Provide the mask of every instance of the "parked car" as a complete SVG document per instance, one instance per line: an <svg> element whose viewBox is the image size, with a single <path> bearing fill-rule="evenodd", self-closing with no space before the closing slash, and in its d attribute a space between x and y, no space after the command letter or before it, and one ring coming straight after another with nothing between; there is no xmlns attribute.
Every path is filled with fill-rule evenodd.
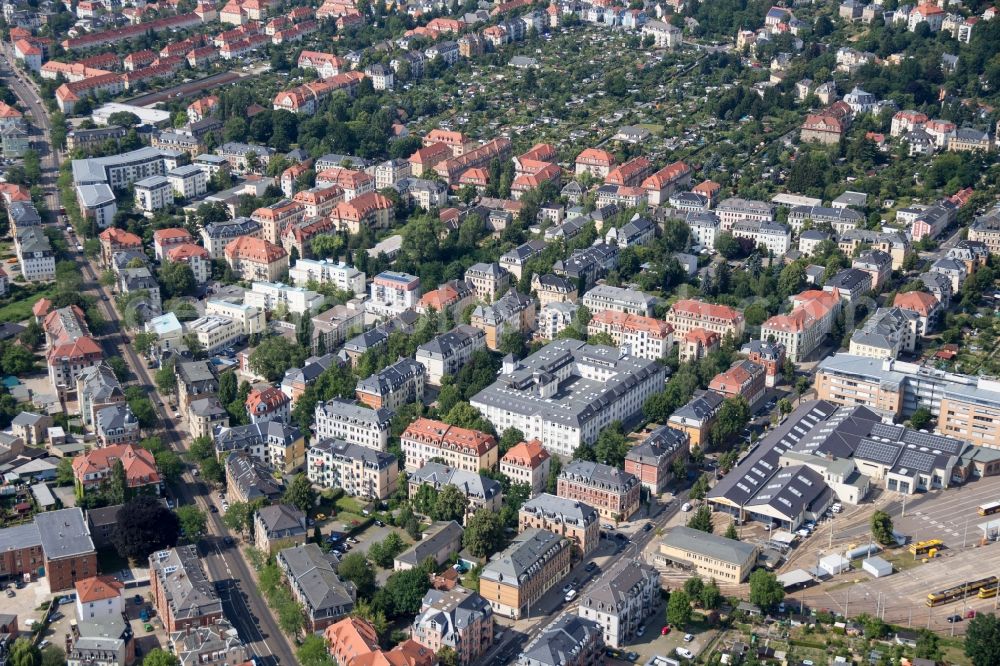
<svg viewBox="0 0 1000 666"><path fill-rule="evenodd" d="M643 526L642 530L645 532L648 532L653 529L653 524L648 522Z"/></svg>
<svg viewBox="0 0 1000 666"><path fill-rule="evenodd" d="M572 601L577 595L577 594L576 590L571 589L565 596L564 598L567 603Z"/></svg>
<svg viewBox="0 0 1000 666"><path fill-rule="evenodd" d="M946 618L949 623L954 623L961 622L963 618L962 617L962 616L958 614L955 614L951 615Z"/></svg>
<svg viewBox="0 0 1000 666"><path fill-rule="evenodd" d="M589 572L594 570L596 569L598 565L594 562L590 562L586 565L585 570Z"/></svg>
<svg viewBox="0 0 1000 666"><path fill-rule="evenodd" d="M685 634L683 638L684 642L689 642L693 641L694 637L693 635L688 633L689 634Z"/></svg>
<svg viewBox="0 0 1000 666"><path fill-rule="evenodd" d="M667 635L670 633L671 629L669 625L667 625L661 628L661 635Z"/></svg>
<svg viewBox="0 0 1000 666"><path fill-rule="evenodd" d="M689 512L692 510L692 506L690 503L686 502L681 506L681 511L685 512Z"/></svg>

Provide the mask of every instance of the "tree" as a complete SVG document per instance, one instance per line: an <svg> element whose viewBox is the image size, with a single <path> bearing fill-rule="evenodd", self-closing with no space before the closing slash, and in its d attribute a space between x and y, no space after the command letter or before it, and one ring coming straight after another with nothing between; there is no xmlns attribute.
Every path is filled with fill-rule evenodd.
<svg viewBox="0 0 1000 666"><path fill-rule="evenodd" d="M66 659L66 655L63 649L55 645L49 645L41 651L41 666L63 666L67 663Z"/></svg>
<svg viewBox="0 0 1000 666"><path fill-rule="evenodd" d="M468 503L468 498L455 486L450 484L445 486L437 493L437 497L431 515L434 520L443 521L448 521L453 520L462 522Z"/></svg>
<svg viewBox="0 0 1000 666"><path fill-rule="evenodd" d="M710 533L712 532L712 513L711 508L707 505L701 505L687 523L687 527L698 530Z"/></svg>
<svg viewBox="0 0 1000 666"><path fill-rule="evenodd" d="M911 426L915 429L924 429L932 421L932 413L925 407L918 407L911 416L910 421Z"/></svg>
<svg viewBox="0 0 1000 666"><path fill-rule="evenodd" d="M113 466L108 491L108 496L110 504L123 504L129 497L129 491L126 472L122 460L118 459Z"/></svg>
<svg viewBox="0 0 1000 666"><path fill-rule="evenodd" d="M437 652L436 655L438 659L439 666L459 666L459 661L458 656L455 650L449 646L445 645L440 648Z"/></svg>
<svg viewBox="0 0 1000 666"><path fill-rule="evenodd" d="M40 666L42 657L41 653L35 645L27 638L22 637L16 640L10 650L9 659L10 666Z"/></svg>
<svg viewBox="0 0 1000 666"><path fill-rule="evenodd" d="M125 503L116 515L116 522L111 537L111 541L119 555L134 561L143 561L153 552L176 546L179 537L180 521L177 515L168 509L155 497L147 495L140 495Z"/></svg>
<svg viewBox="0 0 1000 666"><path fill-rule="evenodd" d="M159 648L154 648L146 655L142 662L143 666L179 666L179 659L174 655Z"/></svg>
<svg viewBox="0 0 1000 666"><path fill-rule="evenodd" d="M503 543L504 529L502 522L498 514L490 510L484 508L478 510L468 521L463 537L463 544L475 557L488 557L499 550Z"/></svg>
<svg viewBox="0 0 1000 666"><path fill-rule="evenodd" d="M691 599L683 589L679 589L671 592L669 598L666 611L666 622L676 628L683 628L690 622L692 614L691 603Z"/></svg>
<svg viewBox="0 0 1000 666"><path fill-rule="evenodd" d="M695 575L685 581L683 587L684 592L692 599L695 599L699 597L704 587L704 581L697 575Z"/></svg>
<svg viewBox="0 0 1000 666"><path fill-rule="evenodd" d="M325 639L319 635L310 633L302 642L296 652L297 661L302 666L333 666L333 663L329 656Z"/></svg>
<svg viewBox="0 0 1000 666"><path fill-rule="evenodd" d="M715 610L721 606L723 599L721 591L715 581L711 580L701 590L699 597L702 607L707 610Z"/></svg>
<svg viewBox="0 0 1000 666"><path fill-rule="evenodd" d="M980 613L969 623L965 641L965 653L971 660L974 666L992 666L1000 663L1000 623L994 613Z"/></svg>
<svg viewBox="0 0 1000 666"><path fill-rule="evenodd" d="M504 333L501 339L498 351L504 354L512 354L516 357L520 357L524 356L525 346L525 340L523 334L517 330L509 330Z"/></svg>
<svg viewBox="0 0 1000 666"><path fill-rule="evenodd" d="M691 499L699 500L704 498L709 488L709 483L707 475L702 474L695 482L692 486L689 495Z"/></svg>
<svg viewBox="0 0 1000 666"><path fill-rule="evenodd" d="M207 525L207 517L205 513L195 505L185 505L177 508L175 512L179 520L180 527L184 534L189 540L194 541L199 536L205 533Z"/></svg>
<svg viewBox="0 0 1000 666"><path fill-rule="evenodd" d="M786 398L782 398L778 400L777 405L779 409L779 412L783 415L789 414L792 410L792 403Z"/></svg>
<svg viewBox="0 0 1000 666"><path fill-rule="evenodd" d="M369 564L365 556L359 553L347 553L340 562L338 573L342 578L349 580L355 585L359 598L370 599L375 589L375 571Z"/></svg>
<svg viewBox="0 0 1000 666"><path fill-rule="evenodd" d="M197 286L193 270L187 263L178 261L166 261L160 270L159 277L168 298L192 295Z"/></svg>
<svg viewBox="0 0 1000 666"><path fill-rule="evenodd" d="M718 235L715 241L714 247L724 258L729 259L737 257L741 251L741 247L738 241L729 232L723 232Z"/></svg>
<svg viewBox="0 0 1000 666"><path fill-rule="evenodd" d="M126 128L130 128L140 125L142 122L139 116L134 113L127 111L119 111L108 115L108 125L115 125Z"/></svg>
<svg viewBox="0 0 1000 666"><path fill-rule="evenodd" d="M784 589L774 573L759 568L751 574L749 580L750 592L749 601L765 611L769 610L781 602L784 598Z"/></svg>
<svg viewBox="0 0 1000 666"><path fill-rule="evenodd" d="M525 441L525 437L522 431L514 427L510 427L505 430L499 441L499 457L503 457L509 450L520 442Z"/></svg>
<svg viewBox="0 0 1000 666"><path fill-rule="evenodd" d="M162 364L160 368L156 371L154 378L158 391L162 394L171 395L176 391L177 385L177 379L174 371L175 363L173 358L166 363Z"/></svg>
<svg viewBox="0 0 1000 666"><path fill-rule="evenodd" d="M299 473L294 479L285 492L282 500L287 504L294 506L304 512L308 512L315 504L317 494L308 478L305 474Z"/></svg>
<svg viewBox="0 0 1000 666"><path fill-rule="evenodd" d="M275 381L281 378L288 369L295 367L300 367L308 355L308 350L292 342L281 336L271 336L263 340L250 355L249 363L252 370L261 374L269 381Z"/></svg>
<svg viewBox="0 0 1000 666"><path fill-rule="evenodd" d="M219 381L219 388L218 397L222 405L228 405L234 401L237 395L238 385L236 374L235 372L227 372L222 374Z"/></svg>
<svg viewBox="0 0 1000 666"><path fill-rule="evenodd" d="M429 572L421 567L396 572L389 576L385 586L392 603L393 616L408 615L412 616L419 612L423 598L430 586Z"/></svg>
<svg viewBox="0 0 1000 666"><path fill-rule="evenodd" d="M225 512L222 519L225 526L231 530L236 532L243 533L249 531L253 518L253 513L249 504L245 502L233 502Z"/></svg>
<svg viewBox="0 0 1000 666"><path fill-rule="evenodd" d="M733 540L739 540L739 536L738 532L736 528L735 522L730 522L724 534L725 538Z"/></svg>
<svg viewBox="0 0 1000 666"><path fill-rule="evenodd" d="M871 532L876 541L883 545L888 545L895 542L893 535L893 525L891 517L887 512L879 510L874 512L871 519Z"/></svg>

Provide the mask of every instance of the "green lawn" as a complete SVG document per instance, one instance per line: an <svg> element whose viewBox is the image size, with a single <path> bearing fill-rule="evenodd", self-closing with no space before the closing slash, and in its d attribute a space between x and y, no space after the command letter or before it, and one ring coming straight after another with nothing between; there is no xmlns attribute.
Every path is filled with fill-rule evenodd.
<svg viewBox="0 0 1000 666"><path fill-rule="evenodd" d="M31 318L33 305L43 297L51 299L56 293L56 285L52 284L40 289L33 287L20 285L13 283L11 287L12 295L0 302L0 323L19 322Z"/></svg>

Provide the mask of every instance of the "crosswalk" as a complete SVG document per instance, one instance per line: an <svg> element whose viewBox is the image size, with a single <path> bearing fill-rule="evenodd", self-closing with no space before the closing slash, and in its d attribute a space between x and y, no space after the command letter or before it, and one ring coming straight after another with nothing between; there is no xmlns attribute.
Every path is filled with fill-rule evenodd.
<svg viewBox="0 0 1000 666"><path fill-rule="evenodd" d="M922 518L927 524L939 529L942 534L946 534L956 538L962 537L962 535L954 524L947 524L931 518L919 510L912 513L912 515Z"/></svg>

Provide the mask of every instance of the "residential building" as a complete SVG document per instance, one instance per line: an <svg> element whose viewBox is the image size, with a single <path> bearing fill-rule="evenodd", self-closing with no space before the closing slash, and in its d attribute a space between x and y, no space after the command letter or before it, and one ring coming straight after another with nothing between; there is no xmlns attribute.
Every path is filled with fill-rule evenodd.
<svg viewBox="0 0 1000 666"><path fill-rule="evenodd" d="M170 648L181 666L215 665L236 666L246 663L250 656L250 648L241 641L237 631L226 618L221 618L208 625L185 629L174 633L170 637Z"/></svg>
<svg viewBox="0 0 1000 666"><path fill-rule="evenodd" d="M99 409L94 415L94 433L97 437L97 443L103 446L109 446L113 444L137 444L139 440L139 421L132 412L132 408L127 405L118 404Z"/></svg>
<svg viewBox="0 0 1000 666"><path fill-rule="evenodd" d="M661 599L660 573L639 558L626 558L615 564L611 571L600 579L598 584L588 588L581 596L578 612L579 617L596 622L602 628L604 643L615 648L623 648L650 616L659 608Z"/></svg>
<svg viewBox="0 0 1000 666"><path fill-rule="evenodd" d="M117 205L114 193L106 183L98 183L91 185L76 186L77 201L82 215L87 219L92 221L98 229L106 229L110 226L117 211Z"/></svg>
<svg viewBox="0 0 1000 666"><path fill-rule="evenodd" d="M451 558L453 554L458 553L462 550L462 541L464 530L458 522L451 520L432 523L422 535L421 539L412 546L395 557L393 568L397 571L414 569L421 566L430 557L437 566L441 566ZM413 637L419 642L424 643L417 637Z"/></svg>
<svg viewBox="0 0 1000 666"><path fill-rule="evenodd" d="M840 353L823 360L817 368L815 386L818 398L839 405L860 405L887 416L907 418L920 407L927 408L937 420L936 431L983 447L1000 448L1000 384L991 379L947 372L911 363L850 355Z"/></svg>
<svg viewBox="0 0 1000 666"><path fill-rule="evenodd" d="M366 303L366 311L377 316L383 316L390 317L406 310L415 308L421 294L420 279L412 275L390 271L385 271L374 277L369 289L369 299Z"/></svg>
<svg viewBox="0 0 1000 666"><path fill-rule="evenodd" d="M171 633L210 625L223 618L222 604L214 585L208 578L201 564L201 558L194 544L153 553L149 558L150 580L150 597L166 632Z"/></svg>
<svg viewBox="0 0 1000 666"><path fill-rule="evenodd" d="M22 410L11 422L11 429L15 437L21 439L25 446L31 448L45 448L45 443L47 436L47 430L55 424L52 417L46 414L38 414Z"/></svg>
<svg viewBox="0 0 1000 666"><path fill-rule="evenodd" d="M483 330L474 326L460 324L450 331L437 336L427 343L418 346L414 359L426 369L426 383L439 386L444 376L454 376L471 358L476 351L486 347L488 336Z"/></svg>
<svg viewBox="0 0 1000 666"><path fill-rule="evenodd" d="M849 346L849 354L884 359L896 359L901 352L915 352L921 319L917 313L893 307L894 308L879 308L865 321L863 325L852 333Z"/></svg>
<svg viewBox="0 0 1000 666"><path fill-rule="evenodd" d="M284 487L273 475L274 468L255 458L249 453L241 451L234 451L227 456L224 463L226 478L227 498L229 502L243 502L247 503L261 500L267 503L280 500L284 492Z"/></svg>
<svg viewBox="0 0 1000 666"><path fill-rule="evenodd" d="M348 495L368 499L386 499L396 492L399 469L397 459L392 455L366 447L334 439L329 439L318 442L307 451L307 472L310 481L322 488L343 488Z"/></svg>
<svg viewBox="0 0 1000 666"><path fill-rule="evenodd" d="M719 348L721 344L721 337L718 333L699 327L691 329L679 338L674 338L679 344L679 360L682 362L695 361L703 358L713 351Z"/></svg>
<svg viewBox="0 0 1000 666"><path fill-rule="evenodd" d="M471 266L465 272L465 280L471 284L477 298L488 303L496 300L499 295L506 292L510 287L510 274L496 262L492 263L478 263Z"/></svg>
<svg viewBox="0 0 1000 666"><path fill-rule="evenodd" d="M677 410L669 417L668 424L688 435L690 447L707 445L710 428L715 422L724 400L723 396L711 391L703 391L695 394L687 404Z"/></svg>
<svg viewBox="0 0 1000 666"><path fill-rule="evenodd" d="M47 577L49 589L54 592L73 589L76 582L97 575L96 551L82 511L77 507L36 514L33 522L19 525L0 530L0 541L8 545L0 556L0 575L11 578L27 575L34 577L42 573Z"/></svg>
<svg viewBox="0 0 1000 666"><path fill-rule="evenodd" d="M656 20L650 20L643 25L640 31L643 37L652 36L654 47L660 49L671 49L675 48L681 44L683 38L681 29L669 23Z"/></svg>
<svg viewBox="0 0 1000 666"><path fill-rule="evenodd" d="M602 428L616 420L627 423L638 416L642 404L649 396L662 390L665 379L664 369L659 363L625 354L614 348L588 345L578 340L557 340L522 361L506 360L497 381L475 395L470 401L501 433L509 427L517 427L527 439L539 439L549 452L569 456L581 444L594 442Z"/></svg>
<svg viewBox="0 0 1000 666"><path fill-rule="evenodd" d="M290 313L302 316L308 316L317 311L325 304L326 298L317 292L309 290L303 287L294 287L280 282L254 281L251 290L244 293L244 303L258 308L265 312L270 312L282 306Z"/></svg>
<svg viewBox="0 0 1000 666"><path fill-rule="evenodd" d="M329 401L317 403L315 414L315 420L313 428L317 439L337 439L383 452L387 451L391 420L394 412L386 409L371 409L340 398L335 398Z"/></svg>
<svg viewBox="0 0 1000 666"><path fill-rule="evenodd" d="M549 303L542 307L538 314L536 321L536 333L539 338L546 340L553 340L557 338L560 332L574 323L579 306L573 302L557 302Z"/></svg>
<svg viewBox="0 0 1000 666"><path fill-rule="evenodd" d="M588 325L588 332L591 336L602 332L610 335L616 345L641 358L653 360L660 360L667 356L673 343L672 331L670 325L652 317L624 313L613 310L602 310L593 315Z"/></svg>
<svg viewBox="0 0 1000 666"><path fill-rule="evenodd" d="M681 189L690 185L692 174L691 168L683 162L675 162L654 173L642 182L642 187L647 193L649 204L656 206L663 205L669 196Z"/></svg>
<svg viewBox="0 0 1000 666"><path fill-rule="evenodd" d="M195 336L202 348L210 353L218 351L232 345L244 337L243 329L236 320L220 315L206 315L187 324L188 333Z"/></svg>
<svg viewBox="0 0 1000 666"><path fill-rule="evenodd" d="M774 207L769 203L738 198L728 198L720 202L716 209L716 214L720 217L720 231L730 231L736 222L754 221L767 222L774 220Z"/></svg>
<svg viewBox="0 0 1000 666"><path fill-rule="evenodd" d="M419 417L409 425L400 437L401 445L406 463L406 470L411 472L419 469L430 460L435 459L450 467L471 472L477 472L482 469L491 470L495 469L498 461L498 443L494 437L480 431L452 426L443 422Z"/></svg>
<svg viewBox="0 0 1000 666"><path fill-rule="evenodd" d="M242 303L236 303L224 300L213 299L206 301L205 316L219 316L232 320L235 324L235 328L246 336L265 333L267 324L264 310L255 306Z"/></svg>
<svg viewBox="0 0 1000 666"><path fill-rule="evenodd" d="M174 192L175 197L190 200L194 199L206 193L208 177L202 169L193 164L178 167L167 172L166 177Z"/></svg>
<svg viewBox="0 0 1000 666"><path fill-rule="evenodd" d="M211 277L212 266L209 254L206 248L190 243L170 247L166 255L166 261L173 263L185 263L190 267L196 283L205 284Z"/></svg>
<svg viewBox="0 0 1000 666"><path fill-rule="evenodd" d="M159 494L161 480L155 460L150 452L131 443L107 445L76 456L71 463L76 486L81 494L101 488L110 482L115 465L120 461L124 468L127 487L133 492Z"/></svg>
<svg viewBox="0 0 1000 666"><path fill-rule="evenodd" d="M75 584L76 595L75 603L76 617L78 621L85 621L107 617L120 617L125 610L124 593L124 584L113 576L95 576L79 580Z"/></svg>
<svg viewBox="0 0 1000 666"><path fill-rule="evenodd" d="M262 233L261 225L247 217L240 217L232 220L208 224L202 229L201 234L205 248L208 250L212 260L220 260L225 258L225 248L234 240L241 237L260 238Z"/></svg>
<svg viewBox="0 0 1000 666"><path fill-rule="evenodd" d="M586 292L583 297L582 302L593 314L608 310L647 317L651 316L656 299L641 292L602 284L597 285Z"/></svg>
<svg viewBox="0 0 1000 666"><path fill-rule="evenodd" d="M308 536L305 513L295 507L282 503L261 507L254 515L254 546L265 553L271 553L273 549L281 549L297 545L304 545Z"/></svg>
<svg viewBox="0 0 1000 666"><path fill-rule="evenodd" d="M510 479L512 483L523 483L528 485L531 490L530 494L535 495L543 491L547 484L551 462L551 457L538 439L525 442L521 442L510 448L500 460L499 467L500 472Z"/></svg>
<svg viewBox="0 0 1000 666"><path fill-rule="evenodd" d="M708 389L721 395L726 398L735 397L743 397L746 401L752 412L757 404L763 399L766 390L765 381L765 370L763 366L746 359L736 361L728 370L720 373L713 378L709 384Z"/></svg>
<svg viewBox="0 0 1000 666"><path fill-rule="evenodd" d="M48 238L40 227L23 227L16 230L14 237L15 253L17 257L22 277L29 282L55 279L55 253Z"/></svg>
<svg viewBox="0 0 1000 666"><path fill-rule="evenodd" d="M752 220L742 220L733 223L730 230L732 235L736 238L743 238L751 240L755 247L762 247L776 256L784 255L791 247L791 231L787 226L779 222Z"/></svg>
<svg viewBox="0 0 1000 666"><path fill-rule="evenodd" d="M488 348L494 351L498 350L505 334L512 332L523 334L531 330L535 323L535 301L530 296L519 294L516 289L511 289L502 297L494 302L477 306L473 311L471 317L471 325L485 333L485 343Z"/></svg>
<svg viewBox="0 0 1000 666"><path fill-rule="evenodd" d="M916 313L918 317L917 335L922 336L927 336L935 330L943 312L941 305L935 297L927 292L916 291L897 294L893 302L893 307Z"/></svg>
<svg viewBox="0 0 1000 666"><path fill-rule="evenodd" d="M872 284L872 290L876 292L880 292L883 285L887 283L891 275L892 267L892 257L887 253L880 250L870 250L863 253L854 259L852 263L852 267L866 272L871 276Z"/></svg>
<svg viewBox="0 0 1000 666"><path fill-rule="evenodd" d="M337 559L335 555L324 553L317 544L309 543L282 549L276 556L276 563L283 573L295 600L303 606L308 630L314 632L322 631L335 622L346 616L353 610L356 599L356 589L353 583L341 579L337 573Z"/></svg>
<svg viewBox="0 0 1000 666"><path fill-rule="evenodd" d="M569 573L571 565L571 550L569 541L547 530L531 528L520 533L506 549L491 557L480 573L480 595L489 602L495 614L517 620L527 611L530 604L539 600L548 590L557 585Z"/></svg>
<svg viewBox="0 0 1000 666"><path fill-rule="evenodd" d="M368 664L388 664L406 666L434 666L437 660L435 653L411 639L406 640L387 652L383 652L378 646L378 635L373 627L365 620L353 617L347 617L327 627L324 633L330 655L336 666L364 666Z"/></svg>
<svg viewBox="0 0 1000 666"><path fill-rule="evenodd" d="M626 521L638 510L640 495L640 482L634 475L604 464L586 461L573 461L564 467L558 478L558 496L583 502L596 508L603 518L615 521Z"/></svg>
<svg viewBox="0 0 1000 666"><path fill-rule="evenodd" d="M449 647L456 653L458 666L472 666L485 656L493 644L494 634L493 609L478 593L457 587L449 591L428 590L421 603L421 610L415 618L411 630L413 640L437 654L443 647Z"/></svg>
<svg viewBox="0 0 1000 666"><path fill-rule="evenodd" d="M689 452L690 437L688 433L666 424L655 429L639 444L631 448L625 456L624 471L638 479L641 485L654 494L659 494L665 490L667 482L673 477L672 466L676 460L686 460Z"/></svg>
<svg viewBox="0 0 1000 666"><path fill-rule="evenodd" d="M243 236L235 239L225 246L224 255L226 261L234 272L243 279L247 281L261 281L276 282L282 279L289 269L288 254L281 246L269 242L263 239Z"/></svg>
<svg viewBox="0 0 1000 666"><path fill-rule="evenodd" d="M227 428L229 424L229 413L216 396L211 396L194 400L190 403L187 415L189 422L190 434L192 438L204 437L212 437L216 430L220 428Z"/></svg>
<svg viewBox="0 0 1000 666"><path fill-rule="evenodd" d="M244 407L248 417L253 424L269 421L275 421L286 424L290 419L291 413L291 399L279 388L269 385L261 388L254 388L247 396Z"/></svg>
<svg viewBox="0 0 1000 666"><path fill-rule="evenodd" d="M781 343L758 340L750 340L741 347L740 353L747 355L749 360L764 367L765 371L765 385L769 388L774 387L784 372L785 348Z"/></svg>
<svg viewBox="0 0 1000 666"><path fill-rule="evenodd" d="M581 152L577 157L575 161L575 175L579 176L584 173L588 173L595 178L602 180L607 177L617 162L614 156L610 153L604 150L589 148Z"/></svg>
<svg viewBox="0 0 1000 666"><path fill-rule="evenodd" d="M357 389L357 399L373 409L385 408L396 412L402 405L423 399L425 379L425 369L423 365L411 359L401 359L400 361L369 377L358 382Z"/></svg>
<svg viewBox="0 0 1000 666"><path fill-rule="evenodd" d="M849 268L840 271L829 278L823 286L824 291L839 295L840 299L848 303L856 302L863 296L872 291L872 277L868 272L854 268Z"/></svg>
<svg viewBox="0 0 1000 666"><path fill-rule="evenodd" d="M72 160L73 182L76 186L100 183L105 183L115 190L125 189L137 181L152 176L163 175L169 170L176 167L176 160L169 151L147 147L106 157Z"/></svg>
<svg viewBox="0 0 1000 666"><path fill-rule="evenodd" d="M289 271L289 279L296 285L302 287L307 286L309 282L314 281L320 285L331 284L343 291L347 291L359 296L365 294L365 274L357 269L342 262L337 262L330 260L321 260L299 259Z"/></svg>
<svg viewBox="0 0 1000 666"><path fill-rule="evenodd" d="M679 526L670 529L661 542L656 558L662 562L675 564L692 569L704 578L712 579L729 584L739 584L745 580L757 563L758 547L753 544L731 539L683 526Z"/></svg>
<svg viewBox="0 0 1000 666"><path fill-rule="evenodd" d="M839 291L828 291L808 290L792 297L793 309L788 315L777 315L766 320L761 327L761 338L767 340L772 340L785 348L788 359L797 362L810 356L820 345L831 330L842 303ZM868 274L861 271L855 271L865 278L870 280Z"/></svg>
<svg viewBox="0 0 1000 666"><path fill-rule="evenodd" d="M571 542L576 557L583 560L600 545L600 515L596 509L584 502L547 493L542 493L524 503L518 513L518 531L523 532L530 529L543 529L551 532Z"/></svg>
<svg viewBox="0 0 1000 666"><path fill-rule="evenodd" d="M220 459L228 459L230 452L242 452L263 464L266 468L280 471L287 474L301 468L305 461L305 449L304 436L298 428L275 421L264 421L243 426L223 427L214 432L215 452Z"/></svg>
<svg viewBox="0 0 1000 666"><path fill-rule="evenodd" d="M543 308L550 303L556 302L560 303L571 302L575 303L577 299L577 287L565 278L551 274L539 275L532 275L531 289L535 292L539 302L539 306Z"/></svg>
<svg viewBox="0 0 1000 666"><path fill-rule="evenodd" d="M737 340L742 338L745 326L745 321L742 312L728 306L711 304L691 299L682 299L672 305L666 316L666 321L673 327L675 336L683 336L694 328L701 328L715 333L721 337L728 335Z"/></svg>
<svg viewBox="0 0 1000 666"><path fill-rule="evenodd" d="M605 647L602 638L602 628L598 623L572 614L563 614L532 641L526 647L516 662L517 666L583 666L600 663L603 658Z"/></svg>
<svg viewBox="0 0 1000 666"><path fill-rule="evenodd" d="M83 312L78 306L75 305L50 311L42 321L42 327L48 348L46 354L49 379L52 388L61 396L67 396L75 391L77 378L88 368L98 365L103 361L103 351L91 335Z"/></svg>
<svg viewBox="0 0 1000 666"><path fill-rule="evenodd" d="M475 302L476 297L471 284L465 280L450 280L440 285L437 289L428 292L423 295L415 308L418 313L423 314L433 310L438 313L450 313L453 319L458 319L467 306Z"/></svg>
<svg viewBox="0 0 1000 666"><path fill-rule="evenodd" d="M126 398L122 387L110 366L103 362L101 364L84 369L76 378L76 392L81 418L85 424L92 426L96 423L96 414L104 408L125 403ZM38 433L32 432L32 428L19 428L19 418L24 424L43 417L26 412L21 412L12 423L14 435L22 436L26 446L35 447L41 445L45 432ZM52 425L51 417L45 416L46 428Z"/></svg>
<svg viewBox="0 0 1000 666"><path fill-rule="evenodd" d="M486 476L465 470L453 468L437 462L427 462L419 469L410 473L408 481L409 497L413 498L419 491L422 486L430 486L436 493L449 485L456 487L467 498L466 519L482 508L491 512L499 511L502 501L502 488L500 483Z"/></svg>

